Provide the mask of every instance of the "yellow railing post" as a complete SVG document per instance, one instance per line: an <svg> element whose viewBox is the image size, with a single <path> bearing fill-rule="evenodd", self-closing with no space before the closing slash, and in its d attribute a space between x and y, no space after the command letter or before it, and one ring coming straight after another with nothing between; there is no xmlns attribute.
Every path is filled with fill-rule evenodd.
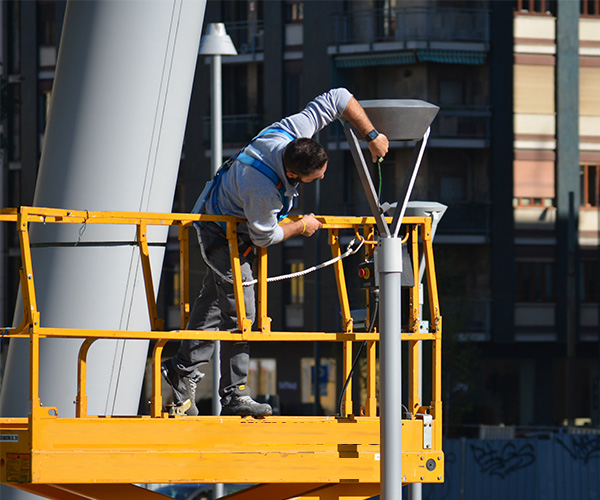
<svg viewBox="0 0 600 500"><path fill-rule="evenodd" d="M17 219L22 260L24 283L22 292L23 294L23 308L27 310L27 315L30 320L29 335L30 333L30 398L32 414L33 416L41 406L39 391L39 378L40 344L39 332L40 326L40 315L37 309L37 305L34 282L31 249L28 228L28 213L26 208L22 208Z"/></svg>
<svg viewBox="0 0 600 500"><path fill-rule="evenodd" d="M373 341L367 341L367 351L366 355L367 361L367 377L366 382L367 394L365 404L365 412L366 416L377 416L377 381L378 377L377 370L377 342ZM374 225L365 224L363 228L363 232L365 243L365 259L373 258L374 246L369 242L374 242L375 236ZM375 330L375 325L370 325L372 304L370 302L370 295L368 290L366 293L367 311L365 321L365 328L369 330Z"/></svg>
<svg viewBox="0 0 600 500"><path fill-rule="evenodd" d="M347 333L352 333L353 329L353 319L351 315L346 284L342 260L338 260L334 265L337 286L342 316L344 332ZM336 229L329 229L329 241L332 252L332 256L335 258L341 256L341 250L339 240L339 231Z"/></svg>
<svg viewBox="0 0 600 500"><path fill-rule="evenodd" d="M238 328L241 333L245 333L251 331L251 320L246 317L246 311L243 288L240 259L239 254L239 248L237 236L237 223L227 221L227 238L229 245L232 273L234 293L235 298L238 323Z"/></svg>
<svg viewBox="0 0 600 500"><path fill-rule="evenodd" d="M334 265L343 323L344 333L351 333L353 328L353 320L351 316L345 278L342 261L338 260ZM353 343L350 341L343 341L343 376L344 384L350 375L351 369L353 361L352 350ZM341 416L347 415L352 413L352 380L349 380L342 402ZM339 231L336 229L329 229L329 241L333 257L339 257L341 253L339 241Z"/></svg>
<svg viewBox="0 0 600 500"><path fill-rule="evenodd" d="M374 341L367 341L367 398L365 404L365 412L366 416L377 416L377 392L376 388L377 374L376 366L377 367L376 349L377 343Z"/></svg>
<svg viewBox="0 0 600 500"><path fill-rule="evenodd" d="M419 260L418 237L418 225L414 224L408 229L410 232L410 239L414 284L409 293L409 333L418 334L420 326L419 309ZM409 364L410 370L409 411L414 415L421 404L419 393L419 376L420 372L419 347L420 340L409 340Z"/></svg>
<svg viewBox="0 0 600 500"><path fill-rule="evenodd" d="M440 313L438 293L433 254L431 230L431 219L426 219L422 236L428 282L431 325L435 338L432 348L432 407L432 413L433 417L438 423L435 428L434 442L434 446L441 446L442 430L442 402L441 371L442 343L442 318Z"/></svg>
<svg viewBox="0 0 600 500"><path fill-rule="evenodd" d="M151 368L152 372L152 385L151 408L151 417L156 418L161 417L162 408L163 408L161 385L161 358L163 349L169 340L161 339L156 342L152 355L152 364Z"/></svg>
<svg viewBox="0 0 600 500"><path fill-rule="evenodd" d="M147 222L142 220L137 226L137 238L139 247L146 293L151 329L155 331L164 329L163 320L158 317L158 315L154 290L149 254L149 250L147 236Z"/></svg>
<svg viewBox="0 0 600 500"><path fill-rule="evenodd" d="M268 266L268 261L267 248L259 247L258 252L258 300L257 298L258 309L257 314L258 326L259 332L268 333L271 331L271 319L268 315L267 306L267 288Z"/></svg>
<svg viewBox="0 0 600 500"><path fill-rule="evenodd" d="M80 347L78 356L77 385L76 408L76 417L78 418L87 416L87 368L87 355L91 345L98 339L94 338L86 338Z"/></svg>
<svg viewBox="0 0 600 500"><path fill-rule="evenodd" d="M178 231L179 247L180 251L179 256L179 289L180 311L180 328L185 329L189 320L190 311L189 282L189 226L180 222L178 225Z"/></svg>

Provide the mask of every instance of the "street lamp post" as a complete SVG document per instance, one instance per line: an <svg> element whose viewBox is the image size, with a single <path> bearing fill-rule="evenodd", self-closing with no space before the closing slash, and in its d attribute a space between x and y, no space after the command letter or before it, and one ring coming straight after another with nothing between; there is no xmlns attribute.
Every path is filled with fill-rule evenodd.
<svg viewBox="0 0 600 500"><path fill-rule="evenodd" d="M221 56L226 55L237 55L237 51L230 37L227 33L224 23L212 23L208 25L206 33L201 40L199 50L199 55L211 56L211 137L212 159L211 166L212 174L215 174L222 162L222 80L221 69L222 65Z"/></svg>
<svg viewBox="0 0 600 500"><path fill-rule="evenodd" d="M230 37L227 33L224 23L209 23L205 34L200 41L199 54L211 57L211 172L213 177L221 165L223 157L222 148L222 66L221 56L226 55L237 55L237 51ZM212 411L214 415L220 415L221 407L219 395L220 365L220 341L214 341L213 366L213 394ZM214 498L221 498L224 494L223 484L214 484Z"/></svg>

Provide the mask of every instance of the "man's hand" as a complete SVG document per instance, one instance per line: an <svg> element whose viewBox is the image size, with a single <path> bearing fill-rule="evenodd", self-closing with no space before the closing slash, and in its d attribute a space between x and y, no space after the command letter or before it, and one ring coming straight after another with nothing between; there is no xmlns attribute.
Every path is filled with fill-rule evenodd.
<svg viewBox="0 0 600 500"><path fill-rule="evenodd" d="M317 231L322 228L322 223L316 219L313 213L304 215L302 219L297 222L303 223L303 229L300 234L304 236L309 237L313 235Z"/></svg>
<svg viewBox="0 0 600 500"><path fill-rule="evenodd" d="M308 237L312 236L317 231L322 228L322 224L312 213L304 215L301 219L294 222L280 224L284 232L284 241L293 236L302 235Z"/></svg>
<svg viewBox="0 0 600 500"><path fill-rule="evenodd" d="M352 97L347 105L343 115L357 130L363 137L366 137L368 133L372 131L374 127L359 102L353 97ZM379 131L379 135L367 144L371 153L373 162L376 162L387 154L389 147L389 142L386 136Z"/></svg>
<svg viewBox="0 0 600 500"><path fill-rule="evenodd" d="M387 137L380 132L376 139L373 140L368 143L368 146L371 153L373 163L376 163L379 159L384 157L388 153L389 147L389 142Z"/></svg>

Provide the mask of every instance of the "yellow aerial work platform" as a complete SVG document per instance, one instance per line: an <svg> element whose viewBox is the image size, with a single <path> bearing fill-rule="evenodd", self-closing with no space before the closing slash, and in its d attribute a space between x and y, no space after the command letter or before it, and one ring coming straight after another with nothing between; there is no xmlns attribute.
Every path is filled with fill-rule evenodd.
<svg viewBox="0 0 600 500"><path fill-rule="evenodd" d="M376 387L378 331L355 332L341 259L334 264L344 328L342 332L273 332L267 312L267 249L259 249L257 296L257 328L252 331L243 300L236 300L240 331L163 331L163 321L158 317L150 267L147 233L148 226L177 226L179 230L181 325L186 325L190 309L188 283L189 230L195 220L224 220L227 224L227 236L231 249L236 298L243 298L236 228L241 219L201 215L118 212L95 212L25 207L0 210L0 221L16 222L20 241L22 262L21 278L24 316L20 326L6 330L5 337L22 337L30 340L30 414L25 418L0 418L0 482L53 499L159 499L156 493L134 485L142 483L252 483L257 485L230 496L237 499L335 498L364 499L380 493L380 431ZM231 416L173 416L162 409L160 361L162 351L168 340L191 339L269 341L330 341L343 343L343 378L351 373L353 342L366 341L367 370L366 400L362 402L360 415L352 414L352 390L345 391L341 416L274 417L259 418ZM29 231L32 223L110 224L135 226L145 282L151 331L113 331L42 327L37 307ZM441 360L441 323L432 246L430 217L404 217L405 243L410 247L415 283L409 293L408 330L398 333L408 345L409 371L408 411L402 421L402 483L444 481L442 445ZM89 348L96 339L156 339L152 360L152 394L150 415L123 417L87 415L86 359ZM55 408L41 405L39 395L39 355L41 338L84 338L78 357L78 391L75 418L62 418ZM326 217L318 217L328 232L333 257L341 256L340 231L352 232L364 244L365 258L371 257L376 243L374 218L368 217ZM432 400L427 406L418 398L419 342L432 342ZM425 257L430 327L423 331L419 308L419 254Z"/></svg>

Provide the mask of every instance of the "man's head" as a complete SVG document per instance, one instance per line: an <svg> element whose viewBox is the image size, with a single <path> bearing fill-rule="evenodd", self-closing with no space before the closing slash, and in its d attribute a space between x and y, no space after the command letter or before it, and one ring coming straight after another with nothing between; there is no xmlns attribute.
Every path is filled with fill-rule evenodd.
<svg viewBox="0 0 600 500"><path fill-rule="evenodd" d="M283 162L287 177L292 180L307 183L317 179L322 179L327 167L328 157L323 147L315 140L308 138L299 138L291 142L285 147L283 155Z"/></svg>

